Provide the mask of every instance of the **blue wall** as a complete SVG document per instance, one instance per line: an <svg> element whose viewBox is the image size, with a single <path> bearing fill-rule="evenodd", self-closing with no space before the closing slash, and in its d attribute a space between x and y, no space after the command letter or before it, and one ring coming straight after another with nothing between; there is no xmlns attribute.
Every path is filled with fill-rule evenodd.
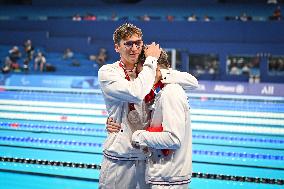
<svg viewBox="0 0 284 189"><path fill-rule="evenodd" d="M280 43L284 41L284 22L243 22L233 21L197 22L177 21L179 22L153 21L148 22L134 21L132 22L144 30L144 35L145 39L183 41L185 40L201 42L231 42L252 43L273 42ZM111 40L114 29L123 22L102 21L98 22L87 21L75 22L68 20L27 21L17 20L2 21L0 23L0 30L3 31L19 30L23 31L38 31L40 30L49 31L50 36L92 36L101 39L107 39Z"/></svg>
<svg viewBox="0 0 284 189"><path fill-rule="evenodd" d="M220 72L221 74L218 79L227 80L231 80L236 78L225 75L225 59L228 54L249 54L254 55L258 53L266 53L278 55L284 54L284 22L228 22L224 21L206 22L192 22L180 21L176 22L158 21L145 22L139 21L132 22L143 30L145 42L157 41L165 48L175 48L182 49L190 53L215 53L219 55L221 64ZM68 20L27 21L8 20L10 21L0 21L0 43L13 45L13 41L16 43L26 40L28 36L35 44L44 47L50 51L62 51L67 47L69 47L83 53L91 53L95 51L100 47L105 47L109 50L110 58L117 58L118 57L113 48L112 36L113 32L122 22L103 21L97 22L88 21L76 22ZM267 65L261 65L263 81L283 81L283 77L268 77L266 73ZM183 70L188 71L187 63L183 62Z"/></svg>

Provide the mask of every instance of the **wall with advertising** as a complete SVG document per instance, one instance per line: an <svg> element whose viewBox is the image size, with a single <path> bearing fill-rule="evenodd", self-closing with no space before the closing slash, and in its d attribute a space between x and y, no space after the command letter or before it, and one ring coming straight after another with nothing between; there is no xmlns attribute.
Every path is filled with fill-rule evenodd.
<svg viewBox="0 0 284 189"><path fill-rule="evenodd" d="M2 89L13 87L21 87L23 90L25 87L30 88L43 88L52 90L57 89L73 89L77 90L85 89L99 91L100 88L97 77L69 76L51 76L29 75L12 75L8 76L2 75L0 78L0 84ZM252 84L244 82L227 82L205 81L200 81L198 89L191 91L192 94L199 93L213 94L228 95L242 95L265 96L271 96L284 97L284 84L264 83L256 83Z"/></svg>

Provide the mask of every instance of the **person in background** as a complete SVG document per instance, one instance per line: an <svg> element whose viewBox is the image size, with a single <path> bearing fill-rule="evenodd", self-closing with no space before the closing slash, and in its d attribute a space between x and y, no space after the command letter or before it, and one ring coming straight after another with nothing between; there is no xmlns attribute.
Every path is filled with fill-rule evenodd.
<svg viewBox="0 0 284 189"><path fill-rule="evenodd" d="M13 47L13 48L9 50L9 58L11 62L11 69L14 70L18 70L18 71L20 70L20 66L18 62L19 60L22 56L22 55L18 47L16 46Z"/></svg>
<svg viewBox="0 0 284 189"><path fill-rule="evenodd" d="M39 67L41 72L45 71L44 70L44 67L46 63L46 59L42 52L38 52L35 58L34 63L34 70L36 71L39 65Z"/></svg>
<svg viewBox="0 0 284 189"><path fill-rule="evenodd" d="M89 56L89 60L94 61L96 62L100 69L103 65L105 65L106 62L108 58L107 50L104 48L100 48L99 53L96 55L91 55Z"/></svg>
<svg viewBox="0 0 284 189"><path fill-rule="evenodd" d="M74 57L74 53L73 52L70 48L66 48L64 52L62 57L64 60L71 59Z"/></svg>
<svg viewBox="0 0 284 189"><path fill-rule="evenodd" d="M27 40L24 44L24 50L26 54L26 60L30 62L32 59L33 61L33 58L35 50L33 44L32 46L32 42L31 40Z"/></svg>
<svg viewBox="0 0 284 189"><path fill-rule="evenodd" d="M73 16L72 19L74 21L81 21L82 19L83 18L79 15L81 14L77 14Z"/></svg>

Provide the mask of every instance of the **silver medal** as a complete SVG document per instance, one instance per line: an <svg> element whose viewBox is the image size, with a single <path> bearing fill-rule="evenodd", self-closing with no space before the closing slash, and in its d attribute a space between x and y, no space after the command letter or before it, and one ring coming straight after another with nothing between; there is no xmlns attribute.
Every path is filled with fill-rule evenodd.
<svg viewBox="0 0 284 189"><path fill-rule="evenodd" d="M140 118L139 114L137 110L131 110L128 114L128 120L132 125L140 123Z"/></svg>

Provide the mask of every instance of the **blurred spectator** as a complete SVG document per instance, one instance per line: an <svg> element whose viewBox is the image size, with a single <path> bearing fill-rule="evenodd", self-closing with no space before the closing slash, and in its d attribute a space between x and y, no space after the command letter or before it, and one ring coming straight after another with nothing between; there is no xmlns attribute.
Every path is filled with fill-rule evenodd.
<svg viewBox="0 0 284 189"><path fill-rule="evenodd" d="M13 47L13 48L9 50L9 54L8 58L10 61L10 63L6 62L9 64L11 69L15 71L20 71L20 66L18 62L18 61L21 57L21 52L20 52L18 47L16 46Z"/></svg>
<svg viewBox="0 0 284 189"><path fill-rule="evenodd" d="M277 6L273 13L273 15L268 18L271 20L282 20L282 18L281 7L279 6Z"/></svg>
<svg viewBox="0 0 284 189"><path fill-rule="evenodd" d="M34 48L32 44L32 41L31 40L27 40L24 44L24 50L26 54L26 59L29 63L33 58L34 54Z"/></svg>
<svg viewBox="0 0 284 189"><path fill-rule="evenodd" d="M270 75L284 75L284 57L270 57L269 59L268 70Z"/></svg>
<svg viewBox="0 0 284 189"><path fill-rule="evenodd" d="M9 50L9 57L13 64L18 64L18 60L20 59L22 55L18 47L16 46L13 47L13 48Z"/></svg>
<svg viewBox="0 0 284 189"><path fill-rule="evenodd" d="M29 62L26 58L23 63L23 69L26 73L29 69Z"/></svg>
<svg viewBox="0 0 284 189"><path fill-rule="evenodd" d="M198 76L206 73L204 68L200 65L196 65L195 64L194 75Z"/></svg>
<svg viewBox="0 0 284 189"><path fill-rule="evenodd" d="M243 67L241 68L242 70L242 74L249 76L250 74L250 68L248 64L249 63L244 63Z"/></svg>
<svg viewBox="0 0 284 189"><path fill-rule="evenodd" d="M241 73L241 71L239 67L238 66L237 59L235 58L231 58L233 59L227 59L228 74L229 73L231 75L240 75Z"/></svg>
<svg viewBox="0 0 284 189"><path fill-rule="evenodd" d="M62 59L63 57L64 60L71 59L74 57L74 54L70 48L68 48L64 51Z"/></svg>
<svg viewBox="0 0 284 189"><path fill-rule="evenodd" d="M150 21L150 17L146 14L142 16L141 19L141 20L146 21Z"/></svg>
<svg viewBox="0 0 284 189"><path fill-rule="evenodd" d="M24 60L24 64L23 66L25 71L29 70L29 64L31 60L32 62L34 54L35 51L31 40L27 40L24 44L24 50L26 54L26 58Z"/></svg>
<svg viewBox="0 0 284 189"><path fill-rule="evenodd" d="M252 17L248 16L244 11L239 18L239 20L245 22L249 20L251 20L251 18Z"/></svg>
<svg viewBox="0 0 284 189"><path fill-rule="evenodd" d="M269 67L269 72L273 75L275 75L278 69L278 67L277 60L275 59L271 59L269 62L269 66L268 69Z"/></svg>
<svg viewBox="0 0 284 189"><path fill-rule="evenodd" d="M112 21L117 21L119 19L116 13L114 12L113 11L111 18Z"/></svg>
<svg viewBox="0 0 284 189"><path fill-rule="evenodd" d="M12 62L8 56L5 58L4 64L1 69L2 73L9 73L12 69Z"/></svg>
<svg viewBox="0 0 284 189"><path fill-rule="evenodd" d="M171 22L174 21L174 16L172 15L167 15L166 17L167 21Z"/></svg>
<svg viewBox="0 0 284 189"><path fill-rule="evenodd" d="M203 19L203 21L207 22L211 21L211 18L209 16L205 15Z"/></svg>
<svg viewBox="0 0 284 189"><path fill-rule="evenodd" d="M72 19L74 21L81 21L82 19L83 18L79 15L81 14L77 14L73 16Z"/></svg>
<svg viewBox="0 0 284 189"><path fill-rule="evenodd" d="M34 70L36 71L39 65L40 69L41 73L42 72L44 71L44 67L46 63L46 59L43 54L42 52L38 52L35 58L34 65Z"/></svg>
<svg viewBox="0 0 284 189"><path fill-rule="evenodd" d="M208 75L214 75L218 74L219 66L219 59L217 55L215 54L195 54L193 53L189 55L189 69L192 71L193 75L197 76L205 74Z"/></svg>
<svg viewBox="0 0 284 189"><path fill-rule="evenodd" d="M210 60L212 61L208 63L208 67L207 70L208 68L208 73L211 74L217 74L218 72L218 68L219 64L217 60Z"/></svg>
<svg viewBox="0 0 284 189"><path fill-rule="evenodd" d="M98 64L99 68L103 66L106 62L108 58L107 51L105 48L100 48L99 53L96 55L90 55L89 58L91 61L94 61Z"/></svg>
<svg viewBox="0 0 284 189"><path fill-rule="evenodd" d="M278 3L277 0L267 0L267 4L277 4Z"/></svg>
<svg viewBox="0 0 284 189"><path fill-rule="evenodd" d="M282 74L284 73L284 63L283 59L279 59L278 62L278 71L281 75Z"/></svg>
<svg viewBox="0 0 284 189"><path fill-rule="evenodd" d="M94 21L97 20L97 16L91 13L87 13L87 14L84 18L84 20L90 21Z"/></svg>
<svg viewBox="0 0 284 189"><path fill-rule="evenodd" d="M235 64L231 64L231 66L229 72L230 75L240 75L241 73L240 69L238 68L237 64L233 63Z"/></svg>
<svg viewBox="0 0 284 189"><path fill-rule="evenodd" d="M197 16L194 14L192 14L192 15L188 17L187 21L192 22L193 21L197 21Z"/></svg>
<svg viewBox="0 0 284 189"><path fill-rule="evenodd" d="M260 76L260 59L258 56L240 55L232 55L234 56L229 56L227 60L227 73L231 74L232 75L243 75L251 77Z"/></svg>

